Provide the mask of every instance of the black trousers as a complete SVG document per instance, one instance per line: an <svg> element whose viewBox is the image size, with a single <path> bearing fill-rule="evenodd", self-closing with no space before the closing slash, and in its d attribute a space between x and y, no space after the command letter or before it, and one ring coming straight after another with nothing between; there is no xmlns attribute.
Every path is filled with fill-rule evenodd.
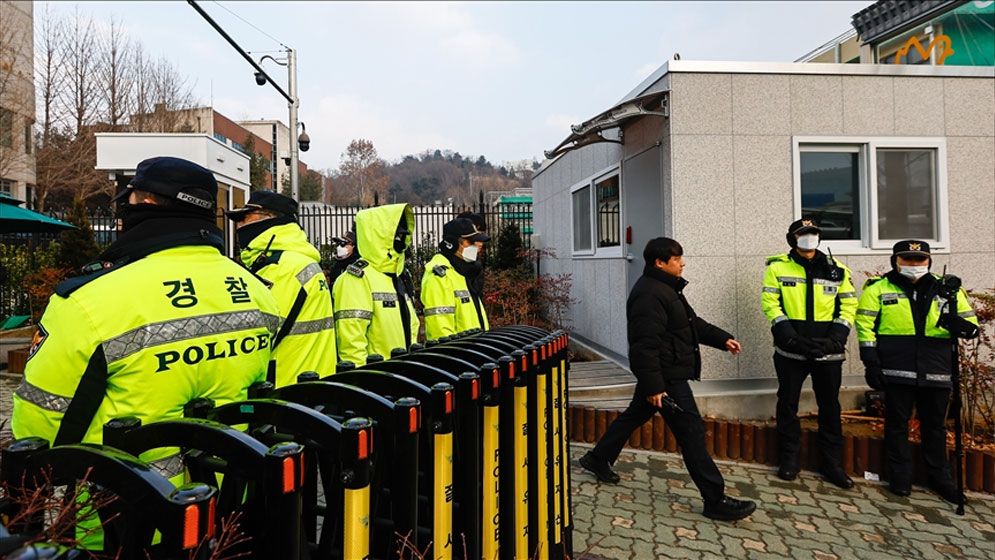
<svg viewBox="0 0 995 560"><path fill-rule="evenodd" d="M911 447L908 440L908 424L914 407L920 421L921 445L929 479L942 483L950 481L952 477L949 463L946 453L946 440L945 417L951 390L940 388L925 388L895 383L888 383L885 388L886 417L885 422L885 442L887 459L893 485L907 487L911 485L914 475L914 468Z"/></svg>
<svg viewBox="0 0 995 560"><path fill-rule="evenodd" d="M817 440L824 466L840 466L843 442L839 398L842 375L842 362L799 361L775 354L774 361L778 382L776 413L776 427L781 465L800 466L801 429L797 414L802 387L806 378L811 374L812 384L818 407L818 435Z"/></svg>
<svg viewBox="0 0 995 560"><path fill-rule="evenodd" d="M673 432L681 451L687 469L706 503L716 502L724 498L724 479L706 449L704 425L696 405L690 385L687 381L667 382L667 392L684 412L671 412L665 409L661 411L655 408L642 396L634 396L627 409L618 416L607 429L604 435L591 452L594 456L609 463L614 463L632 432L638 429L656 413L660 412Z"/></svg>

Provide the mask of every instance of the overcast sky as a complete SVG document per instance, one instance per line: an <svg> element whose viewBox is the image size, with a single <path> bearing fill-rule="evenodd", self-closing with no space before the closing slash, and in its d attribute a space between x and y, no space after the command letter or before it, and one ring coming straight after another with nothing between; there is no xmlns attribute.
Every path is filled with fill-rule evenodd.
<svg viewBox="0 0 995 560"><path fill-rule="evenodd" d="M298 52L301 118L307 125L313 148L301 158L314 168L334 168L351 138L370 138L384 158L395 159L431 148L451 149L465 155L484 155L493 162L538 158L570 133L568 128L608 108L677 51L683 60L791 61L850 28L850 16L872 2L851 2L547 2L441 3L201 2L202 6L248 51L280 50L280 44L237 18L233 12ZM270 87L256 87L251 68L186 2L78 2L79 9L104 22L113 16L152 53L164 53L192 78L197 99L234 119L252 118L287 119L286 102ZM72 13L77 2L51 2L52 11ZM286 69L270 64L266 70L285 83ZM36 26L47 3L35 2Z"/></svg>

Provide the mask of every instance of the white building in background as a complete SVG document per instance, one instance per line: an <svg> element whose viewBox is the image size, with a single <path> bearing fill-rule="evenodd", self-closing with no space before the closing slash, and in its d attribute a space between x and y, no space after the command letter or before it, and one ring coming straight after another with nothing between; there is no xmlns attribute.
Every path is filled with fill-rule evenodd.
<svg viewBox="0 0 995 560"><path fill-rule="evenodd" d="M212 171L219 185L217 202L218 210L217 226L225 233L229 255L233 254L234 242L234 232L230 221L224 218L222 211L243 207L250 190L249 157L242 152L205 133L96 133L96 169L108 172L108 179L116 182L119 190L125 188L135 174L137 166L141 161L151 157L168 156L182 158L198 164Z"/></svg>
<svg viewBox="0 0 995 560"><path fill-rule="evenodd" d="M29 209L34 206L34 187L36 179L33 127L35 120L35 91L34 82L33 3L29 1L0 0L0 191L26 202Z"/></svg>
<svg viewBox="0 0 995 560"><path fill-rule="evenodd" d="M289 180L290 154L290 143L292 139L289 127L280 120L247 120L237 122L237 124L270 143L272 150L269 161L273 162L274 189L278 192L282 191L282 184L284 180ZM306 172L307 166L301 162L298 172L302 176ZM296 134L293 139L296 141Z"/></svg>

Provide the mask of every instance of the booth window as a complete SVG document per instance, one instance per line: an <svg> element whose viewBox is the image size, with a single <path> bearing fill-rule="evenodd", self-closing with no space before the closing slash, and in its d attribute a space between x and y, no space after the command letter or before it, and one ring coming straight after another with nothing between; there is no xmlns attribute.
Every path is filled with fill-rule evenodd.
<svg viewBox="0 0 995 560"><path fill-rule="evenodd" d="M622 255L622 237L621 178L618 165L583 180L571 188L573 255L592 257L618 257Z"/></svg>
<svg viewBox="0 0 995 560"><path fill-rule="evenodd" d="M814 217L820 224L824 245L839 254L854 253L890 248L894 241L911 238L925 240L940 249L948 248L948 217L946 194L945 140L941 138L815 138L794 138L795 217Z"/></svg>
<svg viewBox="0 0 995 560"><path fill-rule="evenodd" d="M598 247L600 248L620 246L620 189L619 174L614 174L600 181L595 184L597 204Z"/></svg>
<svg viewBox="0 0 995 560"><path fill-rule="evenodd" d="M592 251L591 226L591 188L588 184L572 192L573 253L588 253Z"/></svg>

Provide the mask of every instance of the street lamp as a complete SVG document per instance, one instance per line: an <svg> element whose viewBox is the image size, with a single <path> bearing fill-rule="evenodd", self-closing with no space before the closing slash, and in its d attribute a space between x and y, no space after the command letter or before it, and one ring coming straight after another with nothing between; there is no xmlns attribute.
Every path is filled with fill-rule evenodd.
<svg viewBox="0 0 995 560"><path fill-rule="evenodd" d="M268 59L279 65L288 67L288 92L290 100L288 101L289 117L289 126L291 138L289 143L290 157L290 171L291 197L295 200L299 200L299 151L305 151L309 149L310 139L305 130L295 141L292 137L297 134L298 126L298 117L299 99L297 95L296 50L288 48L284 58L276 58L270 55L265 55L259 59L258 64L261 65ZM260 85L265 85L266 79L257 72L255 81ZM262 83L259 82L262 76Z"/></svg>
<svg viewBox="0 0 995 560"><path fill-rule="evenodd" d="M193 0L188 0L188 4L192 7L256 70L254 76L257 84L262 86L269 82L288 102L289 114L289 126L292 135L297 133L298 124L297 115L299 104L297 93L296 58L296 51L288 47L285 58L278 59L268 55L262 57L258 63L242 47L238 45L230 35ZM298 186L298 143L309 146L310 140L306 133L301 135L297 142L290 141L291 195L296 201L299 197ZM288 85L289 93L285 92L262 68L260 64L268 58L278 64L288 67Z"/></svg>

